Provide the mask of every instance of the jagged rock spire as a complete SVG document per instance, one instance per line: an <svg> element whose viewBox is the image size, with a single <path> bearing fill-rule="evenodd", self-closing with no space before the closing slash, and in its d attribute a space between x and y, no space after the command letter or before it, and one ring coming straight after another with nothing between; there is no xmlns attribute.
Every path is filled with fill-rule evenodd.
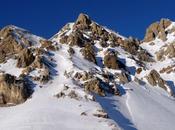
<svg viewBox="0 0 175 130"><path fill-rule="evenodd" d="M149 42L153 40L158 36L158 38L159 38L164 41L166 41L166 34L165 29L173 22L168 19L161 19L160 22L156 22L152 24L147 28L146 33L144 40L145 42Z"/></svg>
<svg viewBox="0 0 175 130"><path fill-rule="evenodd" d="M91 23L90 17L88 15L81 13L80 13L77 20L76 19L76 24L79 24L90 25Z"/></svg>

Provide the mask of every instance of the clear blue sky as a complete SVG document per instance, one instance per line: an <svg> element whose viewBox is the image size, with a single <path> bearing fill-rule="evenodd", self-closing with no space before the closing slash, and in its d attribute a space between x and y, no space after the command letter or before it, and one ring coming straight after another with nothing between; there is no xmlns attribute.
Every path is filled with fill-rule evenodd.
<svg viewBox="0 0 175 130"><path fill-rule="evenodd" d="M83 12L89 15L92 19L101 24L118 32L123 35L128 36L133 36L142 39L144 35L146 29L149 24L162 18L167 18L175 20L175 0L0 0L0 28L6 25L12 24L26 29L31 31L32 33L48 38L55 34L58 30L68 22L75 21L79 13Z"/></svg>

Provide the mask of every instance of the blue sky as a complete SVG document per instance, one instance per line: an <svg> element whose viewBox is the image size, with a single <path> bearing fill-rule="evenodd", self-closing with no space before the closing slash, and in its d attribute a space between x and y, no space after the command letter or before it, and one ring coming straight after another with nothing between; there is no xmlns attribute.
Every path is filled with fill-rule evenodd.
<svg viewBox="0 0 175 130"><path fill-rule="evenodd" d="M175 20L175 1L171 0L0 0L0 29L6 25L12 24L26 29L31 31L32 33L48 38L55 34L58 30L68 22L75 21L78 15L82 12L87 14L95 21L102 25L106 26L111 29L118 32L123 35L128 36L133 36L142 39L144 35L145 31L149 24L162 18L167 18Z"/></svg>

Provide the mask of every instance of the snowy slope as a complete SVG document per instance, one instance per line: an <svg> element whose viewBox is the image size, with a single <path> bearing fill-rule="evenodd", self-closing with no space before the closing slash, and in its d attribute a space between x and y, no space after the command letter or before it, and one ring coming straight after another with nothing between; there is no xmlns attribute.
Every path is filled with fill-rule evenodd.
<svg viewBox="0 0 175 130"><path fill-rule="evenodd" d="M71 57L69 53L70 45L60 43L60 38L63 36L69 36L74 32L73 27L75 23L70 23L50 39L59 49L55 51L49 51L45 48L48 55L44 55L49 59L53 59L45 62L53 62L54 65L52 69L54 72L51 79L45 84L32 80L34 92L27 101L19 105L8 107L0 107L0 130L12 130L10 129L19 130L166 130L174 130L175 128L174 124L175 118L175 102L174 97L169 95L166 91L157 86L151 86L146 79L146 77L152 69L159 71L169 65L174 65L174 58L167 58L162 61L157 61L155 53L161 49L164 45L169 44L175 40L174 33L167 34L167 41L165 42L157 38L153 41L155 45L150 45L150 43L143 43L139 45L153 56L154 62L138 62L138 58L122 48L122 46L109 47L102 47L100 44L101 39L93 40L97 62L97 65L85 59L80 51L82 48L78 46L71 46L75 52ZM104 97L97 94L86 92L82 85L86 81L76 80L74 76L77 72L81 73L86 72L94 72L93 75L105 82L103 75L105 73L116 76L113 83L110 80L108 84L113 84L120 90L120 96L107 92ZM10 26L13 30L17 40L19 40L18 43L23 44L21 36L31 42L33 48L37 48L41 46L40 42L43 38L34 35L23 29L14 26ZM103 66L103 60L108 49L118 52L117 57L120 62L126 66L123 68L114 70ZM17 68L15 59L10 58L4 63L0 63L0 70L18 77L22 72L24 68ZM161 77L165 80L172 90L175 90L174 81L175 72L169 73L160 73ZM128 76L130 80L127 84L121 83L116 75L122 72L125 72ZM36 68L27 76L39 76L40 78L39 71L43 69ZM118 34L101 26L109 34L113 33L117 37L121 38L123 40L128 39ZM85 38L90 40L92 32L82 30L82 33ZM143 70L139 74L135 71L142 66ZM68 95L73 91L77 97L72 97ZM174 22L166 29L168 30L174 27ZM108 117L99 117L98 114L103 115L107 114ZM141 83L135 82L136 78L141 81ZM63 91L65 95L59 96ZM110 41L106 41L107 44L110 44Z"/></svg>
<svg viewBox="0 0 175 130"><path fill-rule="evenodd" d="M83 90L75 85L71 79L66 79L64 75L64 71L73 69L73 64L69 59L69 55L65 50L66 46L64 47L60 48L59 52L55 52L54 60L56 60L58 75L50 82L44 85L43 84L41 89L39 86L35 86L35 91L31 98L24 103L20 105L6 108L7 107L0 108L0 119L1 123L0 128L2 130L12 130L10 129L19 130L58 130L56 129L65 130L104 130L110 130L115 129L117 130L115 122L109 119L98 118L92 115L98 111L98 110L102 109L100 105L93 101L85 101L87 100L78 101L74 99L71 99L68 97L58 99L54 96L58 93L64 88L64 84L68 84L72 88L76 89L79 94L83 96L86 94ZM90 64L85 66L83 65L83 69L89 69L93 66ZM80 114L84 112L88 114L84 116ZM88 62L85 59L84 62ZM81 68L81 64L79 67Z"/></svg>
<svg viewBox="0 0 175 130"><path fill-rule="evenodd" d="M128 92L127 95L127 102L129 110L132 116L133 121L137 128L137 129L142 130L151 130L155 129L162 130L171 130L175 128L174 125L174 121L175 113L174 109L175 109L174 99L172 99L162 92L161 94L155 89L147 85L141 87L141 86L136 83L132 82L134 83L130 83L125 86L126 87L133 89L133 90Z"/></svg>

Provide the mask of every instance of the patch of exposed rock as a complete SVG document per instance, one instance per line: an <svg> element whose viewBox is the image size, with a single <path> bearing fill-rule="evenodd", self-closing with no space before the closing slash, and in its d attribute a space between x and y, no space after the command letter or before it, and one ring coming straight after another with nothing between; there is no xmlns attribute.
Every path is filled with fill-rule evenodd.
<svg viewBox="0 0 175 130"><path fill-rule="evenodd" d="M128 76L125 72L121 72L118 76L119 80L121 84L125 84L129 82L129 80Z"/></svg>
<svg viewBox="0 0 175 130"><path fill-rule="evenodd" d="M57 98L63 98L68 97L72 99L79 100L83 100L83 99L88 101L89 100L94 101L95 100L93 96L83 92L83 94L81 93L80 95L80 91L78 91L75 89L68 87L70 86L64 85L63 89L58 93L55 95Z"/></svg>
<svg viewBox="0 0 175 130"><path fill-rule="evenodd" d="M140 61L151 62L155 61L153 60L151 55L145 50L142 49L138 51L137 56Z"/></svg>
<svg viewBox="0 0 175 130"><path fill-rule="evenodd" d="M85 47L84 46L81 50L81 52L85 59L86 59L96 64L96 59L95 54L96 56L94 47L91 43L87 43L86 42Z"/></svg>
<svg viewBox="0 0 175 130"><path fill-rule="evenodd" d="M40 40L41 46L41 48L44 48L48 50L54 51L58 50L58 47L55 45L54 45L52 41L46 40Z"/></svg>
<svg viewBox="0 0 175 130"><path fill-rule="evenodd" d="M156 53L156 59L159 61L161 61L165 59L167 55L168 58L172 58L175 57L175 43L173 42L174 43L170 43L170 44L163 47L157 52Z"/></svg>
<svg viewBox="0 0 175 130"><path fill-rule="evenodd" d="M137 57L140 61L151 62L154 60L152 59L150 54L145 50L140 47L141 42L137 39L131 37L128 39L124 40L123 44L121 45L125 51L126 51L133 55L137 56Z"/></svg>
<svg viewBox="0 0 175 130"><path fill-rule="evenodd" d="M0 105L5 106L3 105L14 104L19 104L23 102L31 95L32 91L29 85L23 78L21 79L17 79L16 77L9 74L0 74Z"/></svg>
<svg viewBox="0 0 175 130"><path fill-rule="evenodd" d="M88 41L83 35L80 31L76 31L72 32L69 36L66 35L61 37L60 42L64 44L69 44L71 46L75 46L76 45L80 47L83 47L86 41L87 42Z"/></svg>
<svg viewBox="0 0 175 130"><path fill-rule="evenodd" d="M74 28L74 29L78 28L81 29L85 30L83 29L88 29L90 24L91 24L91 20L90 20L89 16L88 16L85 14L81 13L78 17L78 18L75 23Z"/></svg>
<svg viewBox="0 0 175 130"><path fill-rule="evenodd" d="M31 63L32 65L32 63L35 59L35 58L32 53L29 49L24 49L20 52L19 52L17 60L17 67L22 68L24 68L30 65Z"/></svg>
<svg viewBox="0 0 175 130"><path fill-rule="evenodd" d="M104 66L108 67L106 68L115 69L119 69L119 65L117 59L117 54L116 54L112 51L107 51L104 57Z"/></svg>
<svg viewBox="0 0 175 130"><path fill-rule="evenodd" d="M134 55L136 55L139 49L139 47L140 41L131 37L129 39L125 39L123 44L120 45L124 48L125 52L126 51Z"/></svg>
<svg viewBox="0 0 175 130"><path fill-rule="evenodd" d="M101 96L105 96L105 90L104 92L103 87L99 79L95 78L96 79L91 79L88 81L84 83L85 91L90 92L92 92L100 95Z"/></svg>
<svg viewBox="0 0 175 130"><path fill-rule="evenodd" d="M144 40L145 42L149 42L153 40L158 36L158 38L159 38L164 41L166 41L166 37L167 33L165 30L172 22L168 19L161 19L161 20L160 22L156 22L150 25L146 31L146 34Z"/></svg>
<svg viewBox="0 0 175 130"><path fill-rule="evenodd" d="M1 55L0 60L1 62L0 63L4 62L4 60L5 62L7 57L11 57L18 52L20 52L23 48L23 47L19 45L17 41L11 36L8 36L8 37L2 40L0 46L0 53Z"/></svg>
<svg viewBox="0 0 175 130"><path fill-rule="evenodd" d="M173 92L167 84L165 80L161 78L160 74L155 70L151 70L147 77L146 77L150 85L154 86L158 86L169 92L172 96L173 95L175 94Z"/></svg>

